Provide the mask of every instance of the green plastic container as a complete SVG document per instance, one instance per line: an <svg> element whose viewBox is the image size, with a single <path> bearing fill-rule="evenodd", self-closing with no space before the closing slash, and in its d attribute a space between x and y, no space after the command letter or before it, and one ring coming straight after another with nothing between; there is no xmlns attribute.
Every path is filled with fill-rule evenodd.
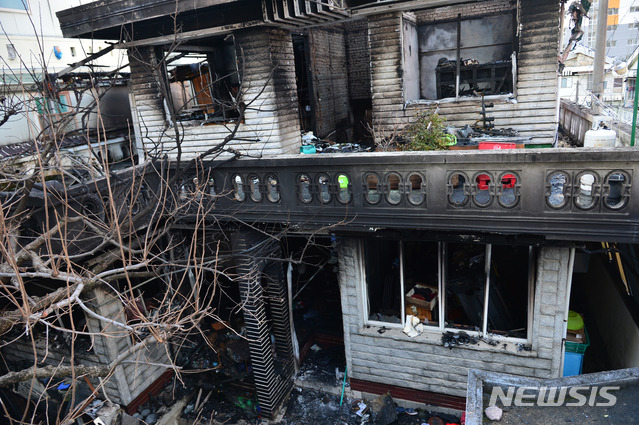
<svg viewBox="0 0 639 425"><path fill-rule="evenodd" d="M567 341L566 340L565 347L566 352L568 352L580 354L584 354L586 350L590 345L588 333L584 327L584 343L578 343Z"/></svg>

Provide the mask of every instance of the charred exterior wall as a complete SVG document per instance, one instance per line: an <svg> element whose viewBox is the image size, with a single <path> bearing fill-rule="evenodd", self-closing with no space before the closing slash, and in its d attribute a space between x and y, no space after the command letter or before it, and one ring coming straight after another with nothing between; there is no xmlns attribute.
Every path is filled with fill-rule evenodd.
<svg viewBox="0 0 639 425"><path fill-rule="evenodd" d="M405 21L412 21L417 25L435 22L445 22L459 18L484 17L510 10L515 14L517 3L506 0L495 0L463 5L421 10L406 14L395 12L369 16L369 44L372 61L371 65L373 108L373 122L388 131L400 130L421 110L437 106L439 114L447 119L448 123L455 126L473 125L480 116L481 98L460 97L459 101L452 99L427 101L415 99L411 94L415 89L406 85L405 73L412 71L406 68L404 59L406 43L411 41L402 30ZM556 77L558 44L558 4L548 0L537 1L521 0L519 15L520 36L513 42L518 44L515 88L512 96L502 96L490 101L496 104L488 113L495 118L495 127L500 128L512 128L519 131L521 135L533 137L536 142L552 142L557 125L556 113L557 101L557 81Z"/></svg>
<svg viewBox="0 0 639 425"><path fill-rule="evenodd" d="M245 118L233 140L228 146L246 154L259 155L270 155L292 153L299 148L299 123L297 107L293 54L290 32L278 29L261 28L234 32L242 94L241 101L249 105L245 114ZM183 156L191 157L206 151L229 135L234 124L178 125L177 133L167 117L166 106L170 103L165 100L168 91L165 87L166 72L158 68L157 47L142 47L129 50L131 74L132 109L138 128L137 134L149 154L157 156L164 154L174 157L176 153L176 137L181 139Z"/></svg>
<svg viewBox="0 0 639 425"><path fill-rule="evenodd" d="M348 69L348 80L350 97L352 101L371 100L370 58L370 53L368 47L368 23L366 19L361 19L350 23L346 27L346 45Z"/></svg>
<svg viewBox="0 0 639 425"><path fill-rule="evenodd" d="M534 296L533 324L531 330L532 346L530 351L505 352L500 344L496 347L467 345L450 349L443 346L440 333L426 330L422 335L412 338L404 334L400 328L387 329L379 334L379 327L366 325L366 303L363 298L363 257L358 240L347 239L340 245L339 262L339 276L343 315L345 348L349 377L361 380L462 397L466 395L468 369L501 372L505 370L516 375L543 378L559 377L563 333L569 258L569 248L542 248L538 258Z"/></svg>
<svg viewBox="0 0 639 425"><path fill-rule="evenodd" d="M318 136L325 137L334 131L336 135L330 137L333 141L344 142L349 136L347 131L350 126L349 115L350 111L345 33L341 26L332 29L316 28L309 31L309 54L312 79L315 120Z"/></svg>
<svg viewBox="0 0 639 425"><path fill-rule="evenodd" d="M346 46L348 65L348 78L350 101L353 120L353 136L356 141L370 138L370 132L372 108L371 79L371 75L370 66L371 62L370 51L368 47L368 23L367 19L361 19L349 23L346 27Z"/></svg>

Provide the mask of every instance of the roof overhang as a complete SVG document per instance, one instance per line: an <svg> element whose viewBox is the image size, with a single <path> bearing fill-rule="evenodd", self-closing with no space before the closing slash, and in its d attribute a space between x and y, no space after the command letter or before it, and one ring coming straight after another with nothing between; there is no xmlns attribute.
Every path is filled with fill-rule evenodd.
<svg viewBox="0 0 639 425"><path fill-rule="evenodd" d="M177 37L202 38L227 33L236 29L251 26L264 25L291 29L329 24L350 18L350 11L344 6L345 0L193 0L176 2L172 0L117 0L113 2L103 0L61 11L57 13L64 36L74 38L100 38L138 44L158 44L170 42L169 37Z"/></svg>
<svg viewBox="0 0 639 425"><path fill-rule="evenodd" d="M186 1L164 0L117 0L113 1L103 0L64 10L57 12L63 34L71 38L78 37L90 38L94 36L102 38L119 40L121 36L120 27L129 24L170 17L171 15L188 14L195 11L236 2L238 0L196 0Z"/></svg>

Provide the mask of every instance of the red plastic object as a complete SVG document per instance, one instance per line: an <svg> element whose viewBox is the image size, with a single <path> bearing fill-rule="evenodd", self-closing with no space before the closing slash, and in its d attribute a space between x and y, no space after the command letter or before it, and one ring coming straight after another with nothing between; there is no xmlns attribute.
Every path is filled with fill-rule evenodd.
<svg viewBox="0 0 639 425"><path fill-rule="evenodd" d="M503 186L503 188L514 188L515 185L517 181L516 177L512 174L506 174L501 178L501 182Z"/></svg>
<svg viewBox="0 0 639 425"><path fill-rule="evenodd" d="M478 149L481 150L494 150L511 149L515 149L516 147L516 143L508 142L495 142L481 141L483 142L479 142Z"/></svg>
<svg viewBox="0 0 639 425"><path fill-rule="evenodd" d="M489 188L490 180L490 176L489 176L485 174L480 174L482 175L477 176L476 180L478 187L479 190L488 190Z"/></svg>

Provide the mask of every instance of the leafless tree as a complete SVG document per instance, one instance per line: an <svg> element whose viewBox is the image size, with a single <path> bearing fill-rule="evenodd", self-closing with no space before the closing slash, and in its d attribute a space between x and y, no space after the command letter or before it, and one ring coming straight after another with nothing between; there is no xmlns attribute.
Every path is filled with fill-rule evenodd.
<svg viewBox="0 0 639 425"><path fill-rule="evenodd" d="M67 423L78 417L93 398L107 394L107 386L122 373L124 365L137 362L180 373L181 369L175 354L192 335L204 335L204 322L225 322L213 300L226 290L224 284L247 276L237 276L228 262L229 256L223 240L206 225L215 193L209 191L207 171L201 167L202 161L230 152L232 158L242 155L229 147L252 101L245 96L241 79L228 74L214 75L210 70L204 87L215 110L231 111L232 117L224 122L227 134L205 152L185 161L182 149L184 129L171 94L170 81L163 78L157 83L165 100L177 153L171 165L152 155L137 164L130 160L125 169L116 169L110 157L103 124L88 139L94 143L86 157L76 157L63 148L69 136L88 135L88 116L96 114L98 124L103 122L105 88L121 76L117 73L98 75L90 72L80 85L71 74L62 79L48 74L43 60L44 78L32 74L36 86L16 88L28 97L5 95L0 99L0 125L40 101L41 129L26 154L0 162L0 304L0 332L3 357L0 389L14 389L36 405L16 417L0 393L1 411L14 423L54 422ZM167 47L153 62L144 62L155 75L166 76L166 66L179 52L176 44ZM61 88L73 92L76 99L64 114L59 112ZM186 213L192 217L188 230L177 225ZM195 170L197 177L185 184L184 173ZM214 86L228 90L222 97L209 90ZM78 101L84 96L91 96L91 103ZM58 394L58 403L49 404ZM46 420L37 415L46 411ZM128 151L136 151L132 142ZM80 390L88 385L88 393Z"/></svg>

